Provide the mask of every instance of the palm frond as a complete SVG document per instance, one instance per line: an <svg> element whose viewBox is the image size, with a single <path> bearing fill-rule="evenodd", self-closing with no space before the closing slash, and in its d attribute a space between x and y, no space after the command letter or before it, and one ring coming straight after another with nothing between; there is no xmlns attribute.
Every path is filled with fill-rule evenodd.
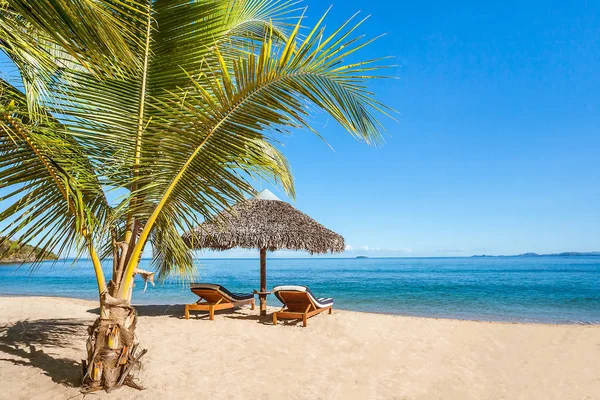
<svg viewBox="0 0 600 400"><path fill-rule="evenodd" d="M214 48L218 45L223 49L237 55L240 48L246 48L248 44L256 40L262 40L266 32L273 31L273 35L280 38L285 38L287 29L298 19L293 14L297 1L261 0L252 1L236 0L225 1L219 0L212 0L200 2L191 2L184 0L163 0L155 3L155 16L157 28L153 50L153 61L151 65L150 94L155 97L164 96L166 92L179 90L190 85L186 73L197 74L203 70L205 64L214 61Z"/></svg>
<svg viewBox="0 0 600 400"><path fill-rule="evenodd" d="M257 37L252 32L264 31L270 17L275 27L273 31L282 37L287 24L287 15L294 3L269 0L224 2L220 0L201 2L192 2L185 0L164 0L153 2L151 8L140 11L136 23L137 40L141 45L136 47L141 64L133 71L127 75L100 77L75 63L71 58L63 56L54 61L64 66L49 79L50 93L43 100L44 107L64 117L63 122L86 148L99 169L99 175L105 178L109 184L130 188L134 177L134 165L140 152L152 152L153 148L144 149L145 141L140 139L147 130L153 129L153 120L163 117L158 106L172 90L181 93L190 83L187 73L198 74L214 51L215 43L229 43L236 38L247 41L248 36Z"/></svg>
<svg viewBox="0 0 600 400"><path fill-rule="evenodd" d="M192 251L184 242L181 236L181 232L177 230L176 222L178 219L165 213L160 216L155 223L150 240L152 247L153 253L152 267L157 273L157 280L163 281L170 276L177 275L184 281L192 281L196 276L196 272L193 259Z"/></svg>
<svg viewBox="0 0 600 400"><path fill-rule="evenodd" d="M143 19L143 11L149 7L148 1L140 0L34 0L3 0L2 5L3 10L0 14L0 19L12 21L13 32L34 30L37 37L43 37L47 43L52 43L57 45L89 70L103 75L123 72L141 63L135 48L140 47L138 27L140 19ZM41 49L37 46L26 46L28 52L40 54Z"/></svg>
<svg viewBox="0 0 600 400"><path fill-rule="evenodd" d="M33 124L28 117L25 95L4 81L0 79L0 157L2 161L0 169L0 186L9 192L0 199L5 206L0 214L0 221L3 225L0 235L8 239L16 238L19 245L35 242L44 250L62 254L72 250L79 251L84 243L86 232L90 235L90 239L103 240L91 236L92 232L98 232L108 218L110 210L102 189L93 169L79 145L67 135L63 127L49 115Z"/></svg>

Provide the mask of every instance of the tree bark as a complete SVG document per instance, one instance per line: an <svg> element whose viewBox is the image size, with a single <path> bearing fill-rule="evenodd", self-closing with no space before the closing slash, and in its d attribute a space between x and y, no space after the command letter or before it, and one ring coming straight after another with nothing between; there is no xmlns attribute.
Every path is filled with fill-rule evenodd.
<svg viewBox="0 0 600 400"><path fill-rule="evenodd" d="M87 359L83 363L83 378L82 387L84 392L89 392L99 390L111 391L124 385L140 388L133 380L130 374L142 355L146 353L146 349L137 353L138 346L135 342L135 330L137 319L137 313L127 300L117 299L104 292L101 297L100 317L88 329L89 335L87 343Z"/></svg>

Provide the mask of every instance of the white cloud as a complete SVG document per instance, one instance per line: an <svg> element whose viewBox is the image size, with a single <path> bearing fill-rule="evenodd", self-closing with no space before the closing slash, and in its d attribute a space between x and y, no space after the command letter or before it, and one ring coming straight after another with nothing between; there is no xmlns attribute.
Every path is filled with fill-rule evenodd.
<svg viewBox="0 0 600 400"><path fill-rule="evenodd" d="M439 248L441 249L437 249L436 252L441 253L460 253L465 251L465 249L463 248Z"/></svg>
<svg viewBox="0 0 600 400"><path fill-rule="evenodd" d="M364 246L360 246L359 250L362 251L369 252L373 252L386 251L388 250L378 247L372 247L368 245L362 245Z"/></svg>
<svg viewBox="0 0 600 400"><path fill-rule="evenodd" d="M371 255L378 256L408 254L412 254L413 250L410 248L391 248L368 245L364 245L358 246L346 245L345 251L356 253L370 253Z"/></svg>

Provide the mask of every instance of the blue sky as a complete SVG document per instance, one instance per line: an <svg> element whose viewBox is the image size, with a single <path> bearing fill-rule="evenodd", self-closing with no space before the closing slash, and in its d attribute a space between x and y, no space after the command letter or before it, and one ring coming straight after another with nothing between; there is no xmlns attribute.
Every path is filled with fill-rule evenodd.
<svg viewBox="0 0 600 400"><path fill-rule="evenodd" d="M480 254L511 254L525 252L587 251L600 249L600 95L600 2L535 2L395 2L374 0L335 2L327 24L332 27L357 10L372 15L364 30L368 35L388 34L364 52L366 56L393 55L400 66L392 71L398 80L381 82L371 85L380 98L400 112L399 122L385 121L388 132L384 148L370 148L354 141L332 123L320 130L335 149L335 153L307 133L299 132L286 141L285 150L293 166L297 187L297 207L344 235L354 254L413 256L447 256ZM315 21L328 3L309 0L309 21Z"/></svg>
<svg viewBox="0 0 600 400"><path fill-rule="evenodd" d="M398 79L374 82L371 87L382 101L399 111L398 122L384 119L387 130L384 147L374 148L358 143L328 118L315 116L316 126L336 152L308 132L297 132L284 140L284 151L290 160L296 181L297 207L328 227L342 234L351 248L344 256L462 256L474 254L514 254L528 251L545 252L600 250L600 95L600 3L579 1L501 2L394 2L381 0L328 2L309 0L306 25L313 25L332 2L333 6L326 24L333 29L356 11L373 15L361 31L369 35L388 34L362 52L364 58L391 54L399 66L388 72ZM255 252L233 251L206 256L247 256ZM259 189L267 187L284 199L282 191L260 184ZM299 255L286 252L278 256Z"/></svg>

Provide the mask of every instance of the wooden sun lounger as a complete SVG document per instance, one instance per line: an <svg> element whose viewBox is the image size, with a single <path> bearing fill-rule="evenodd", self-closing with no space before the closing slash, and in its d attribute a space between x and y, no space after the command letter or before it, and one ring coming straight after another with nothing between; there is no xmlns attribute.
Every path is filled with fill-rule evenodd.
<svg viewBox="0 0 600 400"><path fill-rule="evenodd" d="M308 288L303 286L280 286L273 288L273 293L284 305L281 310L273 313L273 324L276 325L278 319L302 319L303 327L307 327L307 319L317 314L327 311L332 314L333 299L329 298L316 298Z"/></svg>
<svg viewBox="0 0 600 400"><path fill-rule="evenodd" d="M243 305L249 304L254 311L255 306L254 294L238 294L230 292L225 288L219 285L209 284L190 284L190 290L200 298L196 303L185 305L185 318L189 320L189 311L209 311L209 320L214 320L214 312L219 310L230 309Z"/></svg>

